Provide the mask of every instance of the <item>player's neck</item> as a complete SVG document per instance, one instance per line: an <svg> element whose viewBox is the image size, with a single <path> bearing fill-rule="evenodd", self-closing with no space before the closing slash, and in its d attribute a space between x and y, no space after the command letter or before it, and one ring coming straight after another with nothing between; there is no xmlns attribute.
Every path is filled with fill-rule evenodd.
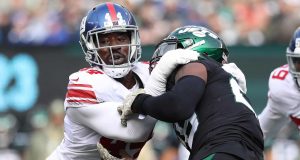
<svg viewBox="0 0 300 160"><path fill-rule="evenodd" d="M121 78L115 79L122 84L128 89L130 89L137 83L135 79L132 71L130 71L127 75Z"/></svg>

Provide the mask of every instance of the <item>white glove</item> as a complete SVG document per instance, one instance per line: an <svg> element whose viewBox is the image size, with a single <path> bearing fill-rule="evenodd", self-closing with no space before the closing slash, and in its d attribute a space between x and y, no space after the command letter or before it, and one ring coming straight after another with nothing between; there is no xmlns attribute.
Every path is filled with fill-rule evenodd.
<svg viewBox="0 0 300 160"><path fill-rule="evenodd" d="M230 63L226 64L223 64L222 68L227 72L231 74L232 76L236 78L239 85L242 91L246 94L247 90L246 81L245 77L242 71L237 67L235 63Z"/></svg>
<svg viewBox="0 0 300 160"><path fill-rule="evenodd" d="M107 149L105 148L98 142L97 145L97 149L100 155L101 160L123 160L121 159L120 159L111 155Z"/></svg>
<svg viewBox="0 0 300 160"><path fill-rule="evenodd" d="M140 94L145 93L144 89L137 89L137 90L128 95L127 96L123 102L123 104L117 108L118 111L121 116L121 123L125 128L127 125L127 121L130 115L134 114L133 113L131 109L131 106L137 95L138 96Z"/></svg>
<svg viewBox="0 0 300 160"><path fill-rule="evenodd" d="M198 59L199 54L198 52L186 49L177 49L175 50L171 50L165 53L158 62L152 72L145 87L145 92L153 96L157 96L162 94L165 93L166 89L166 85L167 79L172 72L178 65L182 64L186 64L190 62L190 61L194 61Z"/></svg>

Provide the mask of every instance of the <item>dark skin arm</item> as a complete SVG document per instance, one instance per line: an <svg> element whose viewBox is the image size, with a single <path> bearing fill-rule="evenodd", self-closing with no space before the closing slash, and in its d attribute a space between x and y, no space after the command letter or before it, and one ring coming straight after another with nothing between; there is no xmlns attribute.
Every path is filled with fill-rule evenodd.
<svg viewBox="0 0 300 160"><path fill-rule="evenodd" d="M168 122L176 122L180 121L185 120L192 116L202 95L204 91L207 78L207 72L206 68L203 64L196 62L184 65L180 68L176 74L176 82L173 88L169 91L159 96L155 97L146 94L142 94L136 97L132 105L132 112L139 113L152 116L154 118Z"/></svg>
<svg viewBox="0 0 300 160"><path fill-rule="evenodd" d="M189 75L191 75L196 76L200 78L206 82L207 80L207 71L205 66L201 63L193 62L195 63L189 63L181 67L176 74L175 80L177 81L178 80L182 77Z"/></svg>

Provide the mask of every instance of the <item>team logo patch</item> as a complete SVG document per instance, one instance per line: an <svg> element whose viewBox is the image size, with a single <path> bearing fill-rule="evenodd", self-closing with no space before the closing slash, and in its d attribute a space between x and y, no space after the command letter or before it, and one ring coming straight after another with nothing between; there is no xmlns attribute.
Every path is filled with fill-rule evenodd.
<svg viewBox="0 0 300 160"><path fill-rule="evenodd" d="M110 27L114 25L119 25L123 26L121 25L126 25L126 23L122 16L122 15L119 11L117 14L117 21L112 21L112 18L110 14L108 13L107 12L105 16L104 27Z"/></svg>
<svg viewBox="0 0 300 160"><path fill-rule="evenodd" d="M84 31L85 33L85 26L87 17L86 16L82 19L80 27L80 33L81 35Z"/></svg>

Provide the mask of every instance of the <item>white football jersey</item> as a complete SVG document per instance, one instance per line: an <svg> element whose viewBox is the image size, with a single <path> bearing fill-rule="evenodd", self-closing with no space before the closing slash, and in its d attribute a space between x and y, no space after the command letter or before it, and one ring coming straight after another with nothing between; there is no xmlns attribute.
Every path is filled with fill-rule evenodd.
<svg viewBox="0 0 300 160"><path fill-rule="evenodd" d="M269 78L269 85L268 98L267 105L259 116L259 119L263 133L265 138L271 138L276 135L282 126L286 124L292 120L299 128L300 126L300 92L292 76L288 70L288 65L284 65L277 68L272 71Z"/></svg>
<svg viewBox="0 0 300 160"><path fill-rule="evenodd" d="M130 89L126 89L122 84L108 76L101 70L96 67L83 69L70 75L69 80L68 89L64 105L65 105L66 115L64 121L64 138L62 142L48 159L65 160L81 159L90 160L99 160L100 158L96 145L99 141L103 146L109 150L112 155L119 157L121 152L124 152L130 156L137 157L141 149L147 140L151 138L153 130L156 120L149 116L139 119L137 115L133 115L134 117L128 121L127 127L121 126L120 117L117 108L131 91L144 85L149 76L148 69L148 64L139 61L132 70L138 76L137 85ZM138 86L139 81L143 83Z"/></svg>

